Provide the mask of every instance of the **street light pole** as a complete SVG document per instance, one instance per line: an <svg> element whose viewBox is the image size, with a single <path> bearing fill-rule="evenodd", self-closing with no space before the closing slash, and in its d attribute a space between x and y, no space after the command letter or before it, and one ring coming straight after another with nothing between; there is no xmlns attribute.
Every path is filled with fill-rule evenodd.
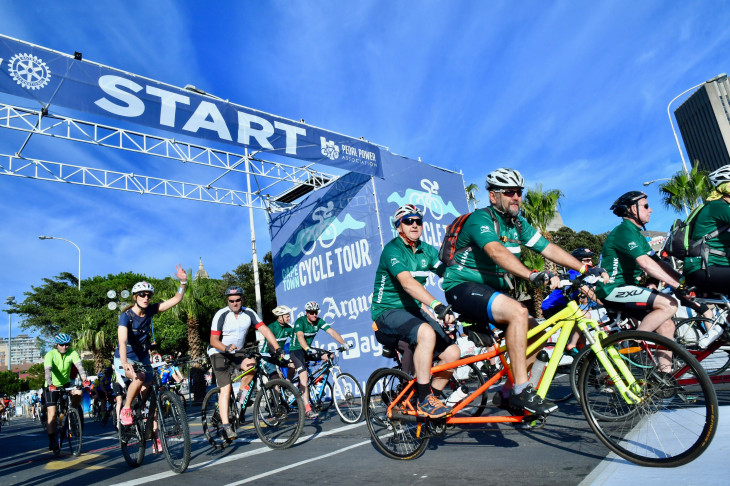
<svg viewBox="0 0 730 486"><path fill-rule="evenodd" d="M11 316L10 309L7 310L9 320L8 339L8 360L7 358L8 371L11 371ZM6 305L11 306L17 303L14 296L8 296L6 299Z"/></svg>
<svg viewBox="0 0 730 486"><path fill-rule="evenodd" d="M39 239L44 240L55 239L65 241L73 245L78 251L78 290L81 291L81 251L78 245L71 241L63 238L50 236L39 236Z"/></svg>

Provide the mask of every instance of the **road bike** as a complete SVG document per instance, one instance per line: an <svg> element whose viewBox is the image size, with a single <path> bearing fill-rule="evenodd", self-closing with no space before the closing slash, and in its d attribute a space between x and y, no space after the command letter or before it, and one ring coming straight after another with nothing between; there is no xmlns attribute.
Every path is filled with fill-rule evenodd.
<svg viewBox="0 0 730 486"><path fill-rule="evenodd" d="M584 284L584 276L562 287L568 303L563 310L528 331L527 356L538 351L553 334L560 333L537 390L539 397L546 397L571 332L576 325L583 334L592 352L581 368L577 384L582 411L590 426L601 442L618 455L639 465L669 467L679 466L695 459L708 447L716 431L718 420L717 396L706 373L690 353L673 341L657 334L638 331L626 331L609 335L601 329L596 321L586 317L570 294ZM366 422L372 439L378 449L388 457L404 460L417 458L425 452L431 437L444 436L450 425L494 423L528 424L533 427L545 425L547 416L525 414L523 410L511 410L508 403L500 403L501 394L495 394L495 404L507 410L508 415L469 416L461 411L473 401L479 399L492 386L504 378L515 383L505 354L507 345L495 343L489 352L433 367L431 374L498 357L503 366L482 385L454 406L451 414L441 419L422 418L417 414L415 402L415 380L401 370L381 369L369 378L366 393ZM662 371L656 355L671 352L675 368L673 372ZM677 379L689 373L696 379L688 386L678 386Z"/></svg>
<svg viewBox="0 0 730 486"><path fill-rule="evenodd" d="M53 451L54 455L58 455L66 442L72 455L76 456L80 455L83 438L81 419L78 409L71 404L71 390L81 390L81 386L69 385L67 387L57 388L60 393L56 408L56 437L57 445Z"/></svg>
<svg viewBox="0 0 730 486"><path fill-rule="evenodd" d="M132 425L119 425L120 446L125 460L130 467L139 467L144 460L146 440L153 440L153 453L163 452L171 470L176 473L183 473L189 465L191 453L191 441L188 421L185 409L176 394L164 388L156 371L151 369L165 363L155 363L150 367L138 362L131 362L136 372L143 372L148 376L152 375L152 379L147 391L147 398L142 400L139 395L132 401Z"/></svg>
<svg viewBox="0 0 730 486"><path fill-rule="evenodd" d="M342 372L338 364L340 352L345 351L349 348L340 347L332 351L315 348L310 348L315 361L323 361L314 371L308 369L308 388L311 408L319 413L328 410L333 403L338 414L343 422L350 424L358 423L363 417L363 401L364 393L358 380L351 374ZM291 381L295 386L299 384L299 377L295 376ZM321 360L326 356L327 360Z"/></svg>
<svg viewBox="0 0 730 486"><path fill-rule="evenodd" d="M289 364L269 356L265 356L254 350L245 350L235 355L256 359L256 364L247 370L241 372L233 378L229 399L229 424L235 430L244 423L246 407L253 403L253 424L258 436L264 444L273 449L285 449L294 444L299 437L304 427L304 408L302 398L294 386L288 380L276 379L268 380L262 365L263 360L279 366L285 366ZM222 449L232 442L223 435L224 425L221 420L219 403L221 388L215 387L209 391L204 398L201 413L203 431L209 443L216 449ZM233 390L243 377L254 374L247 391L239 387L237 391ZM294 406L288 403L284 396L294 396Z"/></svg>

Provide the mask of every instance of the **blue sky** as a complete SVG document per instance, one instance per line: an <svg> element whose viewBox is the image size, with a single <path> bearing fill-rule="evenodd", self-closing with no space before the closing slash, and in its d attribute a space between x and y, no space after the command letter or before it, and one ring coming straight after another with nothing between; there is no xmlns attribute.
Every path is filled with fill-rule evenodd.
<svg viewBox="0 0 730 486"><path fill-rule="evenodd" d="M0 2L0 33L63 52L82 51L84 58L178 86L190 84L242 105L376 142L399 154L464 173L465 182L482 186L489 170L505 166L518 168L530 184L564 191L561 212L566 226L597 233L609 230L619 221L607 210L616 197L629 189L641 189L644 181L670 176L682 167L666 113L668 102L682 91L730 69L726 54L730 45L730 7L722 2L686 1L537 2L478 1L244 2L142 2L4 2ZM200 257L214 278L251 259L247 209L0 176L0 299L12 294L19 298L43 278L77 270L77 250L66 242L37 240L42 233L72 240L82 248L82 278L131 270L159 277L173 273L176 262L196 269ZM183 179L186 168L167 160L141 160L115 151L63 146L32 139L25 154L82 165L107 166ZM665 230L676 215L662 208L654 185L647 189L655 211L648 229ZM264 214L254 217L261 256L270 248ZM14 153L20 145L17 134L0 129L0 153ZM1 314L0 336L7 337L7 316Z"/></svg>

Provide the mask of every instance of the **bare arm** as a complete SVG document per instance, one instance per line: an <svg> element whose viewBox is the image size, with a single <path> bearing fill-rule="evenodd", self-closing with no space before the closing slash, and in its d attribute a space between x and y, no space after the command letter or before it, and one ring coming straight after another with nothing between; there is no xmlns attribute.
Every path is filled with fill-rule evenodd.
<svg viewBox="0 0 730 486"><path fill-rule="evenodd" d="M426 306L430 306L431 303L437 299L422 285L407 271L403 271L396 275L396 278L406 292L406 293ZM454 318L453 314L448 314L444 317L444 321L448 324L454 323Z"/></svg>
<svg viewBox="0 0 730 486"><path fill-rule="evenodd" d="M547 247L541 252L543 256L561 266L580 272L584 264L582 263L570 254L555 244L549 243Z"/></svg>
<svg viewBox="0 0 730 486"><path fill-rule="evenodd" d="M176 294L171 298L159 304L159 312L165 311L173 307L182 301L187 285L187 275L180 265L179 263L176 267L176 275L180 281L180 285Z"/></svg>
<svg viewBox="0 0 730 486"><path fill-rule="evenodd" d="M309 349L309 347L304 336L304 334L301 330L296 333L296 337L302 349L306 350L305 351Z"/></svg>
<svg viewBox="0 0 730 486"><path fill-rule="evenodd" d="M219 334L215 334L211 333L210 338L210 345L216 349L222 352L226 352L227 347L221 342ZM235 351L236 346L232 345Z"/></svg>
<svg viewBox="0 0 730 486"><path fill-rule="evenodd" d="M483 250L497 265L511 274L524 279L529 280L529 276L532 271L526 267L524 265L520 260L498 241L493 241L484 245Z"/></svg>
<svg viewBox="0 0 730 486"><path fill-rule="evenodd" d="M346 345L345 341L341 336L334 328L329 328L326 332L339 343L342 345Z"/></svg>
<svg viewBox="0 0 730 486"><path fill-rule="evenodd" d="M640 255L636 260L641 269L651 277L655 278L675 288L680 285L679 278L679 274L664 262L658 262L656 261L648 255Z"/></svg>

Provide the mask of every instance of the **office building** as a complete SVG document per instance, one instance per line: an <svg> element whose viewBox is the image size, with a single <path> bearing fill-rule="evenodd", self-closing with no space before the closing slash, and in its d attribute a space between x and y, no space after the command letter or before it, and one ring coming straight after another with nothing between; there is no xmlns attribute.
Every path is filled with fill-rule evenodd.
<svg viewBox="0 0 730 486"><path fill-rule="evenodd" d="M677 108L674 112L689 159L689 163L693 166L698 165L698 168L709 172L730 163L730 84L726 74L722 74L704 83L687 99Z"/></svg>

